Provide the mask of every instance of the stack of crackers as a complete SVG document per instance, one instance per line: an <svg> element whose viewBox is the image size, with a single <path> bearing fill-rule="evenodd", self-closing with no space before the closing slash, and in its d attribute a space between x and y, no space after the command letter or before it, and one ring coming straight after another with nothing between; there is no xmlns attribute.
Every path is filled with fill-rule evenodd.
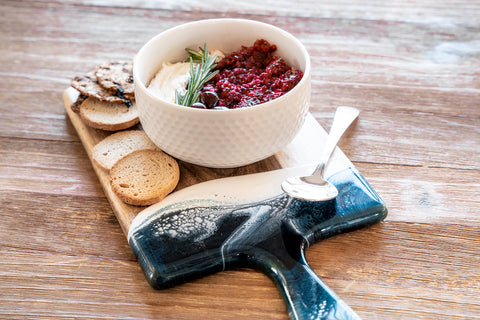
<svg viewBox="0 0 480 320"><path fill-rule="evenodd" d="M76 102L73 103L71 107L74 112L79 113L81 118L90 126L99 129L111 131L116 131L125 129L131 127L139 122L138 115L138 111L135 104L133 73L132 74L133 64L130 60L125 62L112 62L101 64L94 70L89 72L84 75L74 77L71 82L71 86L79 91L79 96Z"/></svg>
<svg viewBox="0 0 480 320"><path fill-rule="evenodd" d="M121 200L128 204L138 206L146 206L160 201L167 195L174 190L178 183L180 174L178 164L175 159L166 154L155 145L141 129L127 130L139 122L138 113L134 98L133 63L129 62L112 62L101 64L93 71L89 72L82 76L77 76L72 79L71 86L80 92L78 98L71 106L71 110L80 115L81 119L92 128L115 132L94 146L92 153L92 159L95 165L109 172L111 188Z"/></svg>

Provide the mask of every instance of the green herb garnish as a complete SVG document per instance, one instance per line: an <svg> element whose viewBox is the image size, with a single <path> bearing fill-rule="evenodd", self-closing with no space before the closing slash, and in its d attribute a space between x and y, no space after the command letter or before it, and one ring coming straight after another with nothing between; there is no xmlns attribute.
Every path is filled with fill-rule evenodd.
<svg viewBox="0 0 480 320"><path fill-rule="evenodd" d="M200 92L204 85L218 73L218 70L212 71L216 66L215 62L217 58L216 54L210 57L210 55L207 49L207 45L205 44L203 49L199 47L199 52L188 48L185 49L190 56L188 60L190 61L190 72L189 70L190 80L187 89L183 97L177 89L175 95L175 102L180 105L189 106L199 101Z"/></svg>

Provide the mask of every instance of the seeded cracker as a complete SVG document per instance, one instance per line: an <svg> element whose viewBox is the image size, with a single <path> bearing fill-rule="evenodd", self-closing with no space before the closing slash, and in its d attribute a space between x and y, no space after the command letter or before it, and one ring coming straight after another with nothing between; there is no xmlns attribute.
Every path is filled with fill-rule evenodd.
<svg viewBox="0 0 480 320"><path fill-rule="evenodd" d="M127 103L127 105L131 105L131 102L125 98L113 95L107 90L101 86L97 81L94 70L82 76L76 76L71 80L71 86L78 90L82 94L91 97L93 97L101 101L110 102L120 102Z"/></svg>
<svg viewBox="0 0 480 320"><path fill-rule="evenodd" d="M84 100L85 101L88 97L88 96L81 94L80 94L76 100L76 101L71 104L71 110L75 112L75 113L79 113L80 111L80 107Z"/></svg>
<svg viewBox="0 0 480 320"><path fill-rule="evenodd" d="M133 63L130 60L125 62L110 62L100 65L97 69L95 73L98 83L103 87L116 95L122 95L126 98L132 100L134 99Z"/></svg>

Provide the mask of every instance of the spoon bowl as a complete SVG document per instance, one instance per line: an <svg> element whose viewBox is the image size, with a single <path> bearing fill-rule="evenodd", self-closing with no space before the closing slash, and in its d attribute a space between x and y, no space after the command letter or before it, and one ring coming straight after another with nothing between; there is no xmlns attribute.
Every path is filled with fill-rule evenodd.
<svg viewBox="0 0 480 320"><path fill-rule="evenodd" d="M337 108L332 125L322 156L321 161L311 176L299 177L292 177L283 181L281 186L284 192L293 197L301 200L310 201L325 201L333 199L338 195L338 191L335 186L327 181L324 177L324 172L331 155L342 135L359 114L359 109L344 106Z"/></svg>
<svg viewBox="0 0 480 320"><path fill-rule="evenodd" d="M324 180L317 182L313 183L307 179L313 176L308 176L306 177L292 177L287 179L282 183L282 187L283 191L293 197L301 200L310 201L325 201L333 199L338 195L338 191L336 187L328 181Z"/></svg>

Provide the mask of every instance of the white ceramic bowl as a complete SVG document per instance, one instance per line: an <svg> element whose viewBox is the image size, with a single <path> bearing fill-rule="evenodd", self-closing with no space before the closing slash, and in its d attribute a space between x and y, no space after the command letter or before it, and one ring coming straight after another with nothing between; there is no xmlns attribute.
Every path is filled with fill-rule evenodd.
<svg viewBox="0 0 480 320"><path fill-rule="evenodd" d="M133 70L135 85L135 96L141 124L151 140L167 153L178 159L206 167L225 168L243 166L266 158L278 152L294 138L303 124L310 102L310 57L303 45L292 35L274 26L255 21L239 19L211 19L184 24L161 33L153 38L142 47L135 58ZM241 45L250 46L260 37L277 46L276 54L285 59L288 64L304 72L302 80L290 91L277 99L251 107L227 110L205 110L176 105L162 100L147 90L148 84L160 68L163 62L176 62L185 60L187 56L185 49L202 47L206 43L210 50L218 49L227 54L240 49Z"/></svg>

